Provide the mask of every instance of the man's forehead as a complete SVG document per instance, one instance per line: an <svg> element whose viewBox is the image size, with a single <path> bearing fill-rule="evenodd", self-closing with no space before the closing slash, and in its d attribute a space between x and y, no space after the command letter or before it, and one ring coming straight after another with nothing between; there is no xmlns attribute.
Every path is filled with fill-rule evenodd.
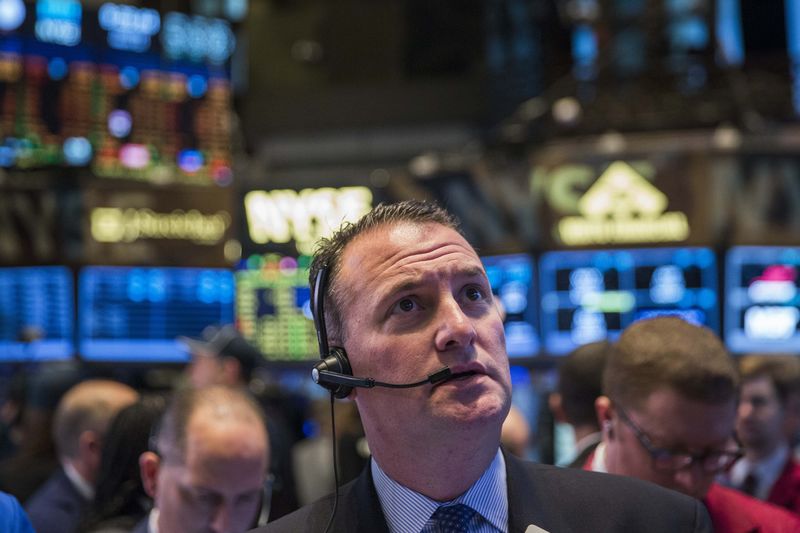
<svg viewBox="0 0 800 533"><path fill-rule="evenodd" d="M402 261L405 256L423 254L426 248L434 249L449 244L458 247L463 253L473 256L477 259L477 253L461 234L453 228L434 222L427 222L423 223L404 221L392 223L387 223L367 231L355 238L345 246L340 261L340 270L358 269L366 261L374 260L390 264L397 260Z"/></svg>

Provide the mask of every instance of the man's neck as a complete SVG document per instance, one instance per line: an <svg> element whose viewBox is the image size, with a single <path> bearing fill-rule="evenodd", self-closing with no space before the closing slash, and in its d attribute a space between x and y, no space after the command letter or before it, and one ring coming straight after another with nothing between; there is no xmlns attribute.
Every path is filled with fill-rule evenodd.
<svg viewBox="0 0 800 533"><path fill-rule="evenodd" d="M91 481L87 479L86 471L79 462L66 459L62 459L62 466L67 477L78 492L87 500L92 500L94 497L94 488Z"/></svg>
<svg viewBox="0 0 800 533"><path fill-rule="evenodd" d="M486 470L496 455L499 445L499 428L494 432L488 431L475 438L460 438L456 435L451 435L447 442L436 443L406 440L402 443L393 442L388 446L370 443L374 458L384 472L395 481L406 487L437 501L449 501L461 495L475 483Z"/></svg>
<svg viewBox="0 0 800 533"><path fill-rule="evenodd" d="M759 463L773 456L785 443L778 441L776 442L758 447L754 447L752 446L746 447L745 456L750 463Z"/></svg>

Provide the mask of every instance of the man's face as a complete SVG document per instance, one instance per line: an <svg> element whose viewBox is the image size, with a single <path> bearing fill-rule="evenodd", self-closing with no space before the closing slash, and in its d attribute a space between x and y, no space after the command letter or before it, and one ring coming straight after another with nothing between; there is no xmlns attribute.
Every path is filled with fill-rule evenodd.
<svg viewBox="0 0 800 533"><path fill-rule="evenodd" d="M688 399L669 387L653 392L639 409L627 408L626 413L650 440L655 447L677 453L701 454L714 451L735 450L736 446L732 439L736 409L734 400L718 405ZM607 469L611 473L640 478L700 499L704 498L714 480L716 472L706 472L698 462L676 471L665 471L655 468L650 454L637 437L634 431L618 413L612 413L611 430L605 431Z"/></svg>
<svg viewBox="0 0 800 533"><path fill-rule="evenodd" d="M737 424L737 433L745 448L751 448L758 451L771 452L785 437L783 430L784 411L772 381L766 376L759 376L743 382L738 409Z"/></svg>
<svg viewBox="0 0 800 533"><path fill-rule="evenodd" d="M378 440L389 441L398 436L420 437L418 442L428 442L433 434L453 436L453 430L483 431L495 427L497 436L510 404L510 377L502 322L481 262L471 246L455 231L442 225L402 223L382 226L358 237L345 248L337 284L345 294L342 309L345 347L355 375L371 376L378 380L398 383L417 382L446 365L454 374L473 371L472 375L438 384L402 390L380 388L355 390L354 395L372 447Z"/></svg>
<svg viewBox="0 0 800 533"><path fill-rule="evenodd" d="M159 533L242 533L250 527L260 506L267 459L266 433L262 424L239 420L211 421L203 416L207 411L200 409L191 416L187 430L186 456L184 462L163 460L159 470L155 504L159 511Z"/></svg>

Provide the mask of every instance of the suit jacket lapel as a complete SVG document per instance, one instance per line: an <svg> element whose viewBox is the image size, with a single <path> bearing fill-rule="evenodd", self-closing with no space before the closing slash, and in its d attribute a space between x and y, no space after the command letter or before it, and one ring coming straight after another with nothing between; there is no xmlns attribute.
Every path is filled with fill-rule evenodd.
<svg viewBox="0 0 800 533"><path fill-rule="evenodd" d="M389 533L380 502L372 480L370 464L368 463L359 476L347 491L340 495L339 507L334 531L368 533Z"/></svg>
<svg viewBox="0 0 800 533"><path fill-rule="evenodd" d="M532 524L551 532L558 531L557 524L549 513L547 504L543 497L546 493L539 478L534 479L533 473L530 469L525 467L525 463L512 455L503 451L506 464L508 502L509 510L509 532L524 532L528 526Z"/></svg>

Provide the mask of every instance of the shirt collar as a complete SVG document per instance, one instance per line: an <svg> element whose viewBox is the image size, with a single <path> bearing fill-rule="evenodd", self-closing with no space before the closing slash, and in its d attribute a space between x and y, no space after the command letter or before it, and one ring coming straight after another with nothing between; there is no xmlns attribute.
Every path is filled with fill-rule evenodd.
<svg viewBox="0 0 800 533"><path fill-rule="evenodd" d="M63 467L65 474L80 495L85 499L89 501L93 500L95 492L91 484L81 476L75 468L69 461L65 461Z"/></svg>
<svg viewBox="0 0 800 533"><path fill-rule="evenodd" d="M159 510L156 508L152 508L148 516L148 533L159 533L158 526Z"/></svg>
<svg viewBox="0 0 800 533"><path fill-rule="evenodd" d="M782 444L771 454L765 458L759 461L752 461L746 457L744 457L735 463L730 472L729 477L732 484L736 487L741 487L747 475L751 473L755 475L758 481L755 491L755 496L760 499L767 499L771 488L780 476L789 458L789 448L787 444Z"/></svg>
<svg viewBox="0 0 800 533"><path fill-rule="evenodd" d="M605 454L606 450L604 442L600 442L597 447L596 447L592 456L592 461L590 466L592 471L597 472L608 473L605 458Z"/></svg>
<svg viewBox="0 0 800 533"><path fill-rule="evenodd" d="M395 533L411 531L420 531L433 513L440 505L460 503L466 504L478 513L498 531L506 533L508 529L508 505L505 460L499 449L494 459L480 478L462 495L449 502L438 502L406 487L393 480L384 472L373 458L371 462L372 476L390 532Z"/></svg>

